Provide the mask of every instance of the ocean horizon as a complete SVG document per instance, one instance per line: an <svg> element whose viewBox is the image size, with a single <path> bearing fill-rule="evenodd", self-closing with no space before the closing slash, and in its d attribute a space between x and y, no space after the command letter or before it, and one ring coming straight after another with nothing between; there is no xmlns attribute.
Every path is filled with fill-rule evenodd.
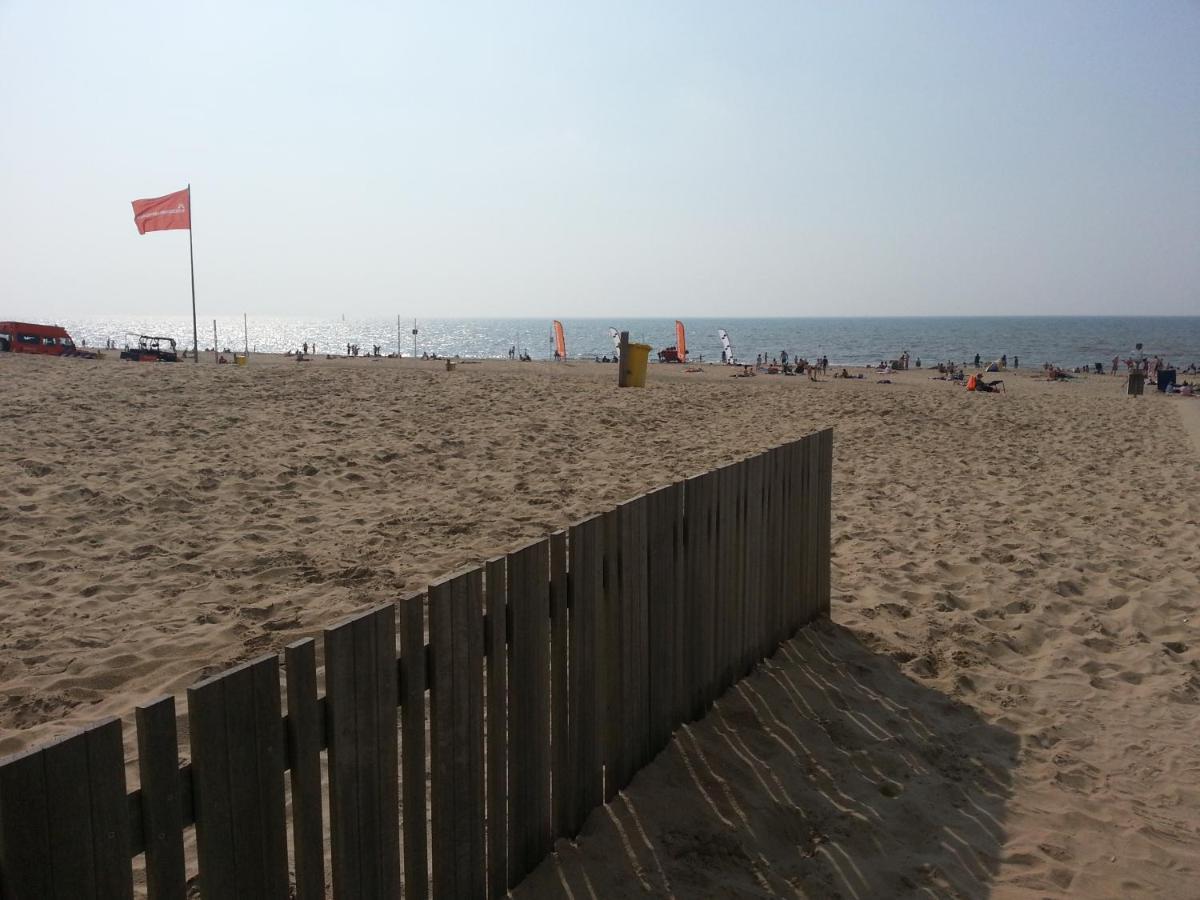
<svg viewBox="0 0 1200 900"><path fill-rule="evenodd" d="M833 364L866 365L896 358L905 350L922 362L992 360L1004 355L1034 368L1047 362L1062 366L1109 364L1113 356L1127 357L1140 341L1146 352L1178 365L1200 364L1200 316L963 316L857 317L683 317L690 360L719 363L721 355L720 329L728 333L736 359L753 361L758 354L814 358L827 356ZM417 318L414 346L414 319L377 316L330 319L270 316L248 316L244 333L242 316L217 316L217 347L284 354L307 344L318 353L344 354L349 343L365 355L378 346L383 355L400 351L405 357L424 353L471 358L506 358L511 347L536 359L553 358L552 318ZM656 351L677 344L674 318L562 317L569 359L593 359L614 353L609 328L629 331L632 340L649 344ZM181 349L192 345L192 321L186 316L110 315L60 318L77 342L86 340L89 346L124 346L130 333L175 337ZM212 317L199 322L200 348L214 347Z"/></svg>

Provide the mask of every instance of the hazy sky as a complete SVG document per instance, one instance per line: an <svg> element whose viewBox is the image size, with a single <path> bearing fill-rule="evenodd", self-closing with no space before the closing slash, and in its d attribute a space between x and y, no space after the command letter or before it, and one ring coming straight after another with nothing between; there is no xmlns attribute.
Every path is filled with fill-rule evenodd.
<svg viewBox="0 0 1200 900"><path fill-rule="evenodd" d="M136 312L186 313L190 306L186 231L137 235L129 202L193 185L197 293L201 319L217 314L590 315L793 315L1011 313L1200 313L1200 4L1185 2L646 3L538 4L65 3L0 0L0 316Z"/></svg>

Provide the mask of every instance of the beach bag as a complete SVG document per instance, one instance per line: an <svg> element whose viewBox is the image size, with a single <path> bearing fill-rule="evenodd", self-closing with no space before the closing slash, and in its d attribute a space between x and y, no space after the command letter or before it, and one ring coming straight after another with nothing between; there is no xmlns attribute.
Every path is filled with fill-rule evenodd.
<svg viewBox="0 0 1200 900"><path fill-rule="evenodd" d="M977 375L972 375L967 379L966 389L969 391L975 391L977 382Z"/></svg>

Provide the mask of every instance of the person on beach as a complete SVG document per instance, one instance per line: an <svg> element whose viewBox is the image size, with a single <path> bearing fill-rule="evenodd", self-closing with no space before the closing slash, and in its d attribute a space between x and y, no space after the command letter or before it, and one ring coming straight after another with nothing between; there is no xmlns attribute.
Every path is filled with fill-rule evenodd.
<svg viewBox="0 0 1200 900"><path fill-rule="evenodd" d="M977 369L980 365L981 356L977 352L974 357L974 365Z"/></svg>

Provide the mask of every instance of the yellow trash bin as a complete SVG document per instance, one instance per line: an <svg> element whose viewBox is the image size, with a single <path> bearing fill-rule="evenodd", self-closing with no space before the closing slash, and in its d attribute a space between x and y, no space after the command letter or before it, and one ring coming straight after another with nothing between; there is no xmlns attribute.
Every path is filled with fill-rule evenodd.
<svg viewBox="0 0 1200 900"><path fill-rule="evenodd" d="M645 387L645 381L649 354L652 349L650 345L638 343L630 343L628 347L628 360L622 360L622 366L624 370L626 386Z"/></svg>
<svg viewBox="0 0 1200 900"><path fill-rule="evenodd" d="M235 353L234 356L234 361L235 365L243 366L247 365L247 355Z"/></svg>

